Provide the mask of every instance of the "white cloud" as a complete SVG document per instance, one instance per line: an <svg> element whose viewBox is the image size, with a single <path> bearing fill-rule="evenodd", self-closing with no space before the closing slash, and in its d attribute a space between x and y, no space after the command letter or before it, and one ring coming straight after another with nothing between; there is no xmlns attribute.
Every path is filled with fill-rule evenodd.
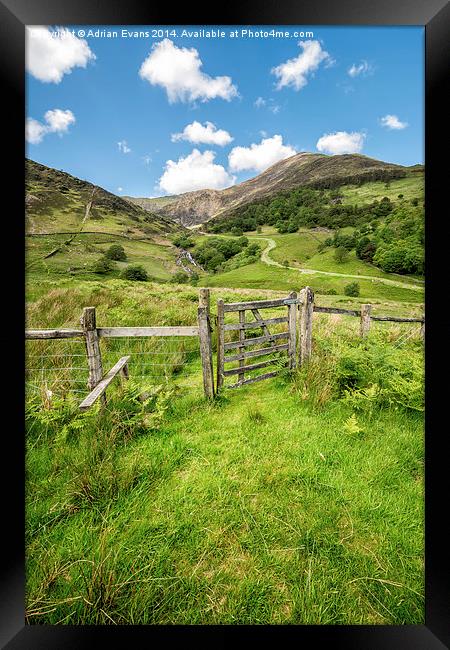
<svg viewBox="0 0 450 650"><path fill-rule="evenodd" d="M177 162L170 160L167 161L164 173L159 180L159 188L169 194L176 194L195 190L206 189L222 189L235 183L235 177L229 174L222 165L214 164L215 152L208 150L202 153L198 149L194 149L186 158L180 157Z"/></svg>
<svg viewBox="0 0 450 650"><path fill-rule="evenodd" d="M27 118L25 125L25 137L28 142L32 144L39 144L42 140L47 132L47 127L38 121L32 118Z"/></svg>
<svg viewBox="0 0 450 650"><path fill-rule="evenodd" d="M178 48L169 38L164 40L154 44L150 53L140 67L139 75L153 85L158 85L165 88L170 104L177 101L186 102L194 102L198 100L205 102L214 98L221 98L228 101L239 95L229 76L212 77L201 70L202 64L198 52L195 48Z"/></svg>
<svg viewBox="0 0 450 650"><path fill-rule="evenodd" d="M128 145L126 141L127 140L123 140L118 142L117 143L119 151L125 154L131 152L131 148Z"/></svg>
<svg viewBox="0 0 450 650"><path fill-rule="evenodd" d="M208 121L203 125L199 121L195 121L187 125L181 133L172 134L171 138L173 142L184 140L196 144L213 144L223 146L230 143L234 138L225 130L219 129L212 123Z"/></svg>
<svg viewBox="0 0 450 650"><path fill-rule="evenodd" d="M145 165L148 166L150 165L152 161L152 157L151 156L147 154L142 157L142 159Z"/></svg>
<svg viewBox="0 0 450 650"><path fill-rule="evenodd" d="M32 144L39 144L48 133L58 133L60 136L68 131L68 127L76 121L74 114L69 110L53 109L55 110L49 110L45 113L44 117L46 124L40 122L32 118L27 118L25 126L25 136L27 141Z"/></svg>
<svg viewBox="0 0 450 650"><path fill-rule="evenodd" d="M254 106L259 109L259 108L266 107L267 109L268 110L274 114L276 114L280 111L281 107L279 105L275 104L274 99L270 98L267 100L262 97L258 97L254 102Z"/></svg>
<svg viewBox="0 0 450 650"><path fill-rule="evenodd" d="M86 67L88 62L96 58L85 40L78 38L67 29L59 28L53 32L44 26L31 26L26 28L26 69L38 80L49 83L60 83L64 75L70 73L74 67Z"/></svg>
<svg viewBox="0 0 450 650"><path fill-rule="evenodd" d="M123 188L122 187L118 187L117 190L119 192L123 192Z"/></svg>
<svg viewBox="0 0 450 650"><path fill-rule="evenodd" d="M69 110L53 109L55 110L49 110L45 113L44 117L49 126L48 128L50 132L66 133L68 131L68 127L76 121L73 113Z"/></svg>
<svg viewBox="0 0 450 650"><path fill-rule="evenodd" d="M344 131L334 132L336 133L325 134L317 141L316 148L322 153L337 154L356 153L360 152L363 146L366 135L360 132L353 132L349 133Z"/></svg>
<svg viewBox="0 0 450 650"><path fill-rule="evenodd" d="M293 147L283 144L283 140L281 135L275 135L270 138L263 138L259 144L252 143L249 148L240 146L232 148L228 158L230 170L234 171L253 170L260 172L266 169L275 163L297 153Z"/></svg>
<svg viewBox="0 0 450 650"><path fill-rule="evenodd" d="M355 77L360 75L365 76L373 73L373 66L369 64L366 60L362 60L358 65L354 64L347 70L348 76Z"/></svg>
<svg viewBox="0 0 450 650"><path fill-rule="evenodd" d="M409 124L406 122L401 122L397 116L388 114L380 119L381 125L389 129L394 130L400 130L406 128Z"/></svg>
<svg viewBox="0 0 450 650"><path fill-rule="evenodd" d="M315 40L309 40L305 41L300 41L298 45L301 47L302 51L298 56L288 60L276 67L272 68L271 73L278 77L277 90L287 86L292 86L295 90L299 90L305 86L308 81L308 77L314 73L322 62L331 65L333 61L329 54L322 47L319 41Z"/></svg>

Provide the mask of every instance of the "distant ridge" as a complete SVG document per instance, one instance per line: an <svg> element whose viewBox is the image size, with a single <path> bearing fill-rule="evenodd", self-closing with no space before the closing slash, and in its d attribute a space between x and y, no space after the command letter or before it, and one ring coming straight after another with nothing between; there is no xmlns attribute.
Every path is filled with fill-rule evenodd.
<svg viewBox="0 0 450 650"><path fill-rule="evenodd" d="M173 197L164 197L168 200L165 205L154 203L155 199L147 199L142 205L162 216L168 217L186 226L190 226L202 223L216 216L226 216L231 210L249 203L272 196L280 192L304 186L316 188L330 188L345 184L357 184L377 180L386 181L398 178L423 170L423 166L419 165L408 167L381 161L359 154L329 155L305 152L296 154L273 165L257 176L240 184L221 190L202 190L190 192ZM131 198L127 199L137 204L143 200Z"/></svg>

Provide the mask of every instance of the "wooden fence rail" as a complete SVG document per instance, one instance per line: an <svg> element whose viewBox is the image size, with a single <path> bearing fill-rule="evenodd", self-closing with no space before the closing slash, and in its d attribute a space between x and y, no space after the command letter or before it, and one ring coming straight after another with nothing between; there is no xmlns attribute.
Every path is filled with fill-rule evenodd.
<svg viewBox="0 0 450 650"><path fill-rule="evenodd" d="M217 365L216 386L214 380L212 345L213 322L210 311L210 291L205 288L200 289L196 326L97 327L95 307L84 307L81 319L81 328L27 329L25 335L26 340L84 339L89 372L88 387L91 392L79 407L87 408L100 397L106 402L106 388L121 369L125 375L128 371L127 361L129 357L124 357L104 376L99 342L101 338L146 337L198 337L202 366L204 395L211 400L223 385L224 377L236 375L238 380L234 387L275 376L277 371L245 379L245 372L265 368L275 360L264 360L246 365L247 360L282 352L287 352L286 364L291 370L308 361L312 354L313 312L344 315L360 318L360 335L365 338L369 333L372 321L420 323L422 338L425 333L425 317L376 316L371 313L371 304L363 304L359 310L320 306L315 304L313 290L309 287L304 287L299 294L292 292L285 298L235 303L225 303L222 299L217 302ZM261 316L260 309L287 308L287 315L269 318ZM238 323L225 323L225 314L238 312ZM288 329L284 332L270 333L269 326L287 324ZM238 332L238 340L224 343L226 331ZM246 339L246 331L261 329L263 335ZM225 363L238 362L238 367L225 370ZM246 322L245 311L250 312L254 320ZM260 349L246 349L259 343ZM236 350L235 354L225 356L225 352Z"/></svg>
<svg viewBox="0 0 450 650"><path fill-rule="evenodd" d="M130 358L129 354L128 356L122 357L100 381L86 398L79 404L79 409L83 411L91 407L100 397L104 397L106 389L113 379L121 372L124 378L128 380L128 370L127 363Z"/></svg>
<svg viewBox="0 0 450 650"><path fill-rule="evenodd" d="M85 307L82 312L81 323L82 329L45 329L41 330L29 329L25 331L25 339L30 340L43 340L81 338L85 341L87 359L89 374L87 387L91 392L81 404L82 411L90 407L100 397L106 403L106 389L112 380L120 370L128 375L128 367L124 359L128 362L128 357L124 357L103 377L102 357L99 343L101 338L156 337L198 337L200 342L200 352L202 361L203 381L205 396L209 399L213 398L215 393L213 373L212 352L212 329L210 315L210 296L209 289L201 289L199 297L198 318L198 326L124 327L97 327L95 307Z"/></svg>

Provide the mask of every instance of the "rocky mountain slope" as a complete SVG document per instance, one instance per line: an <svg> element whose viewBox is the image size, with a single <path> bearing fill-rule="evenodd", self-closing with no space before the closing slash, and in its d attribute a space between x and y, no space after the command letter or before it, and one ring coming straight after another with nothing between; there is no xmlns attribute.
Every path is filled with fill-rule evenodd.
<svg viewBox="0 0 450 650"><path fill-rule="evenodd" d="M384 181L404 177L412 172L409 168L373 159L359 154L327 155L315 153L299 153L275 164L254 178L223 190L203 190L185 193L176 197L171 197L169 202L161 206L154 203L145 204L162 216L168 217L185 226L190 226L202 223L216 216L224 216L237 207L272 196L280 192L306 186L318 188L339 186L345 184L380 180ZM129 199L136 203L143 199Z"/></svg>

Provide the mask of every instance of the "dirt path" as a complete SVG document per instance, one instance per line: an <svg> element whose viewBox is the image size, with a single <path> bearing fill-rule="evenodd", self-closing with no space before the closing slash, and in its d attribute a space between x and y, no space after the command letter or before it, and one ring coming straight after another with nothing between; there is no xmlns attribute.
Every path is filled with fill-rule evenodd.
<svg viewBox="0 0 450 650"><path fill-rule="evenodd" d="M275 240L267 237L251 236L250 239L255 240L263 240L269 243L268 244L261 254L261 261L266 264L272 266L276 266L284 269L288 269L305 274L316 274L348 278L357 279L367 279L373 282L379 282L393 286L419 291L423 291L423 286L416 285L378 277L363 275L356 275L334 272L330 272L311 269L286 266L272 259L269 254L277 245Z"/></svg>

